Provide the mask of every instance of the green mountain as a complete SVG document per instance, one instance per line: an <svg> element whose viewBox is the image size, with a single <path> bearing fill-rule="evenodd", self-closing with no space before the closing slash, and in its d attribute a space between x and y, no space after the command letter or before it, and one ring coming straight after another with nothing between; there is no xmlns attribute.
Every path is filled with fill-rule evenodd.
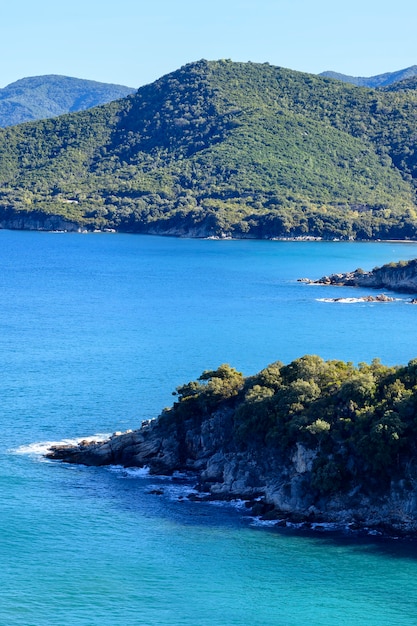
<svg viewBox="0 0 417 626"><path fill-rule="evenodd" d="M342 82L264 64L199 61L179 69L123 99L85 111L0 130L0 226L12 228L112 228L120 231L195 236L273 237L310 235L335 238L401 238L417 236L415 181L417 177L417 90L411 89L389 92L357 87Z"/></svg>
<svg viewBox="0 0 417 626"><path fill-rule="evenodd" d="M58 116L67 113L86 109L124 97L134 92L133 88L117 85L56 75L47 75L24 78L0 89L0 126L5 127L29 121Z"/></svg>
<svg viewBox="0 0 417 626"><path fill-rule="evenodd" d="M320 74L320 76L331 78L359 86L373 88L382 88L399 82L417 76L417 66L416 65L397 71L378 75L370 77L357 77L346 75L332 71L326 71Z"/></svg>

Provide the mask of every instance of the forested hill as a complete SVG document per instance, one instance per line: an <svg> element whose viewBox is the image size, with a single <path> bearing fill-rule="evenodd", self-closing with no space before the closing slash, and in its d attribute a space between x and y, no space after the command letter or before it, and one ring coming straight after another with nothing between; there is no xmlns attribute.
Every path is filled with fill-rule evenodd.
<svg viewBox="0 0 417 626"><path fill-rule="evenodd" d="M117 85L57 75L47 75L24 78L10 84L0 90L0 126L5 127L29 121L53 117L67 113L86 109L124 97L135 91L133 88Z"/></svg>
<svg viewBox="0 0 417 626"><path fill-rule="evenodd" d="M320 76L337 79L358 86L374 88L383 88L414 77L417 75L417 66L413 64L413 66L400 70L394 72L390 72L370 77L357 77L346 75L332 71L327 71L320 74Z"/></svg>
<svg viewBox="0 0 417 626"><path fill-rule="evenodd" d="M77 113L0 130L0 225L15 228L48 228L65 225L64 219L84 228L111 228L122 231L197 236L274 237L311 235L335 238L400 238L417 236L415 181L417 177L416 134L417 122L417 89L391 91L365 89L334 80L263 64L202 61L190 64L118 101Z"/></svg>

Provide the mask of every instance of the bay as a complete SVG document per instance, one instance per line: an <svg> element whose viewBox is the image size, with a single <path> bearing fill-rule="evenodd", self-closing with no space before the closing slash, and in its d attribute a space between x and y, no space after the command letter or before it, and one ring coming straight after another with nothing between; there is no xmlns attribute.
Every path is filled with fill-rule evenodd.
<svg viewBox="0 0 417 626"><path fill-rule="evenodd" d="M276 360L287 362L308 353L358 362L379 358L386 364L404 363L417 356L415 341L415 309L403 295L394 303L328 303L322 298L352 296L352 289L306 285L296 281L301 277L318 278L324 274L362 267L366 270L390 261L417 257L417 243L373 243L186 240L125 235L38 233L0 231L0 354L2 378L0 465L1 504L0 533L1 582L0 624L46 626L70 623L77 625L250 625L413 624L416 613L417 552L413 542L299 533L257 527L243 509L187 502L183 481L152 478L118 469L91 469L44 462L39 454L44 443L133 428L171 403L175 387L226 361L248 375ZM163 497L148 493L158 487L163 487ZM368 293L357 288L355 295Z"/></svg>

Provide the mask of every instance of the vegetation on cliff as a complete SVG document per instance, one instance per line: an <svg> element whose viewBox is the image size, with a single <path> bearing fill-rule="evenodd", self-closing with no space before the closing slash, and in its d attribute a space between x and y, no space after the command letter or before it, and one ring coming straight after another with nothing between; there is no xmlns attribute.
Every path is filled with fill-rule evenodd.
<svg viewBox="0 0 417 626"><path fill-rule="evenodd" d="M340 492L346 492L357 486L374 493L380 493L387 489L392 479L404 478L406 465L416 453L417 427L417 359L404 366L388 367L375 360L370 364L362 363L355 367L352 363L334 360L326 361L317 356L307 355L284 366L281 362L273 363L256 375L245 378L233 368L224 364L216 370L205 372L200 378L177 389L177 400L171 409L166 409L159 419L163 422L180 424L191 419L200 424L215 412L220 412L226 408L233 411L233 445L239 450L255 447L259 449L275 449L278 456L291 458L298 443L314 451L315 457L311 474L311 489L324 496Z"/></svg>
<svg viewBox="0 0 417 626"><path fill-rule="evenodd" d="M199 236L230 234L237 237L278 237L307 235L349 238L404 238L417 236L415 184L417 177L416 127L417 119L417 90L413 88L388 91L366 89L330 79L287 70L265 64L202 61L190 64L121 100L86 111L0 130L0 224L28 224L32 217L55 214L88 228L113 228L121 231L184 234Z"/></svg>

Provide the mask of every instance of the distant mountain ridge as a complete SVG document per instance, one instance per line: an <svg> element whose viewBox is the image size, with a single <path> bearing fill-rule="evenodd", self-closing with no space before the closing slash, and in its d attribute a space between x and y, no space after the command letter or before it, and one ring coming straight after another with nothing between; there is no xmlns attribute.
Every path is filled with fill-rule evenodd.
<svg viewBox="0 0 417 626"><path fill-rule="evenodd" d="M44 75L24 78L10 84L0 90L0 127L5 127L25 122L58 116L66 113L80 111L124 97L137 90L121 85L110 84L58 75Z"/></svg>
<svg viewBox="0 0 417 626"><path fill-rule="evenodd" d="M321 76L338 80L358 86L373 88L382 88L399 82L417 76L417 65L414 65L407 68L393 72L386 73L370 77L357 77L346 75L333 71L326 71L319 74Z"/></svg>

